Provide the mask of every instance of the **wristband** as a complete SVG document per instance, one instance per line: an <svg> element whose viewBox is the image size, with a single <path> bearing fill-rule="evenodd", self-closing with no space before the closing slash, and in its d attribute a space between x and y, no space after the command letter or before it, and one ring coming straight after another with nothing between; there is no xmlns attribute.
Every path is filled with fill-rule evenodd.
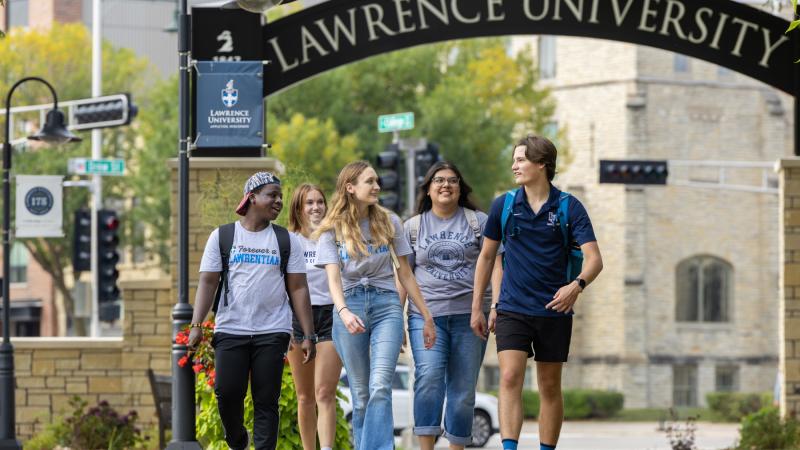
<svg viewBox="0 0 800 450"><path fill-rule="evenodd" d="M191 323L189 326L190 330L192 328L201 328L202 330L203 326L202 323Z"/></svg>
<svg viewBox="0 0 800 450"><path fill-rule="evenodd" d="M340 315L341 313L344 309L348 309L348 310L350 309L346 306L343 307L338 310L337 311L337 315Z"/></svg>
<svg viewBox="0 0 800 450"><path fill-rule="evenodd" d="M297 340L299 341L310 340L311 342L316 344L318 340L318 338L317 334L312 334L310 335L306 335L302 336Z"/></svg>

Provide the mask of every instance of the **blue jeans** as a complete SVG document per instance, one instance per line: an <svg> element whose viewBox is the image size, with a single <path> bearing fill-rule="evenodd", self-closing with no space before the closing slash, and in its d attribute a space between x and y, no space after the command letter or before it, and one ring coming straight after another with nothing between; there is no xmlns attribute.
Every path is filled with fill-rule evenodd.
<svg viewBox="0 0 800 450"><path fill-rule="evenodd" d="M403 338L403 320L399 297L396 292L368 286L358 286L345 291L345 300L348 308L363 321L366 329L364 333L351 335L337 314L334 314L333 341L346 370L353 404L352 419L354 445L356 450L393 450L394 444L392 405L392 384Z"/></svg>
<svg viewBox="0 0 800 450"><path fill-rule="evenodd" d="M470 326L470 314L460 314L434 317L437 338L432 349L425 350L423 333L424 321L421 315L411 314L408 321L410 342L415 363L414 406L415 434L419 436L442 435L441 424L445 396L447 400L444 425L444 435L451 443L465 446L471 444L472 440L471 436L476 385L485 350L485 341L474 335Z"/></svg>

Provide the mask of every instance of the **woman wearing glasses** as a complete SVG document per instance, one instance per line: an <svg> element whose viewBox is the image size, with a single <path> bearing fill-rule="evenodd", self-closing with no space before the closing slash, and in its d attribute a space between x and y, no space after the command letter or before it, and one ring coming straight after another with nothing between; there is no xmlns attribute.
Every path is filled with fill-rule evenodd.
<svg viewBox="0 0 800 450"><path fill-rule="evenodd" d="M405 229L414 252L409 258L419 286L434 320L437 338L435 345L430 350L424 351L423 318L413 303L409 305L408 329L415 366L414 403L415 433L419 438L421 450L433 449L436 436L442 434L442 413L446 397L447 405L444 422L444 436L449 440L451 449L462 449L473 441L471 436L476 384L485 349L485 341L474 335L470 326L474 275L476 263L482 244L482 232L488 216L478 211L469 198L472 189L464 180L456 165L446 162L437 162L428 171L419 190L417 205L418 214L405 222ZM405 298L405 292L400 291L401 298Z"/></svg>

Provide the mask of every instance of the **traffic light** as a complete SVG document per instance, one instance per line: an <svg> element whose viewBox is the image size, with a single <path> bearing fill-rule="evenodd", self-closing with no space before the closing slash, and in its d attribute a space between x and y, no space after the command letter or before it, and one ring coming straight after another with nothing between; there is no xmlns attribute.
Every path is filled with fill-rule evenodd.
<svg viewBox="0 0 800 450"><path fill-rule="evenodd" d="M668 168L667 161L661 160L600 160L600 183L642 184L645 185L666 185L668 174Z"/></svg>
<svg viewBox="0 0 800 450"><path fill-rule="evenodd" d="M97 264L98 270L96 275L97 279L98 299L100 303L107 302L112 302L118 299L120 293L117 286L118 272L116 266L119 260L119 255L117 249L119 241L118 236L119 220L115 211L111 210L98 210L98 245Z"/></svg>
<svg viewBox="0 0 800 450"><path fill-rule="evenodd" d="M420 149L415 152L415 169L416 185L418 186L422 184L425 175L434 164L440 160L439 148L438 144L428 142L425 149Z"/></svg>
<svg viewBox="0 0 800 450"><path fill-rule="evenodd" d="M70 128L74 130L80 130L104 128L126 125L138 114L138 108L132 103L130 94L116 94L112 95L81 100L72 105L71 112Z"/></svg>
<svg viewBox="0 0 800 450"><path fill-rule="evenodd" d="M91 269L91 215L90 211L83 209L75 210L74 219L74 231L72 259L73 271L76 272L87 271Z"/></svg>
<svg viewBox="0 0 800 450"><path fill-rule="evenodd" d="M398 144L388 144L384 151L379 153L376 158L376 163L379 173L379 182L381 187L380 204L385 207L398 213L398 215L401 211L402 188L400 164L401 158Z"/></svg>

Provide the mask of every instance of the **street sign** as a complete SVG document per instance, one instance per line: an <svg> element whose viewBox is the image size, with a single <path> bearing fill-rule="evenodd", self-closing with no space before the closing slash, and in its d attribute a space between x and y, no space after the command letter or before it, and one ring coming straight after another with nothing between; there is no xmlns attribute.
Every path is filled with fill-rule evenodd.
<svg viewBox="0 0 800 450"><path fill-rule="evenodd" d="M414 128L414 112L405 112L403 113L385 115L378 116L378 131L382 133L385 132L391 132L403 130L409 130Z"/></svg>
<svg viewBox="0 0 800 450"><path fill-rule="evenodd" d="M76 175L99 175L120 176L124 175L125 169L125 161L121 159L101 159L79 158L70 158L68 164L68 173Z"/></svg>

